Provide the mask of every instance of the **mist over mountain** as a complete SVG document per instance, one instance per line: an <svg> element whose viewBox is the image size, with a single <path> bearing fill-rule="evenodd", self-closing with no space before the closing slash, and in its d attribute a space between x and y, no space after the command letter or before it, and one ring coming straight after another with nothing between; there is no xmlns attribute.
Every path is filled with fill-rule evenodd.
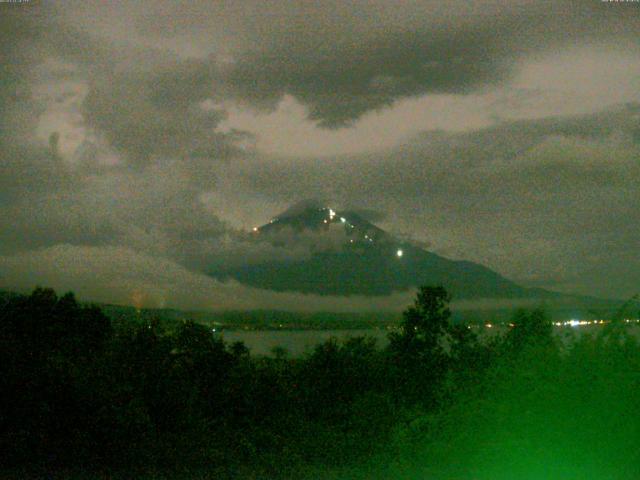
<svg viewBox="0 0 640 480"><path fill-rule="evenodd" d="M524 288L483 265L463 260L451 260L426 250L412 242L400 239L373 224L354 210L335 210L316 201L304 201L293 206L260 227L253 227L253 241L296 252L303 248L308 252L306 256L243 263L239 266L211 268L207 273L219 279L233 278L243 284L263 289L329 295L386 295L400 291L406 291L422 285L443 285L458 299L489 298L557 298L560 294L540 289Z"/></svg>

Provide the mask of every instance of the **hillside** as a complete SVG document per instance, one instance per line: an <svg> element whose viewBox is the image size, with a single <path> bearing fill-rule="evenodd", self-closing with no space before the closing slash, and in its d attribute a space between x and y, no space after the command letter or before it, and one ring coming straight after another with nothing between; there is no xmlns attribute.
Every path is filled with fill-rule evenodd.
<svg viewBox="0 0 640 480"><path fill-rule="evenodd" d="M520 286L487 267L468 261L451 260L396 238L352 211L339 211L316 205L305 204L291 208L262 226L253 229L253 241L298 252L306 248L307 255L302 258L280 259L244 264L238 267L209 269L208 274L221 279L232 278L244 284L263 289L332 295L385 295L427 284L440 284L445 286L456 299L485 298L556 298L559 294L539 289L531 289Z"/></svg>

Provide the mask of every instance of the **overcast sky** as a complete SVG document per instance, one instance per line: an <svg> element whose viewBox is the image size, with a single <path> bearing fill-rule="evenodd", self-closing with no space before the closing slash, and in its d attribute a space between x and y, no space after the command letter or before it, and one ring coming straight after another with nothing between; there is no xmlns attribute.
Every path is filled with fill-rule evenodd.
<svg viewBox="0 0 640 480"><path fill-rule="evenodd" d="M90 299L201 308L286 307L304 304L325 308L338 300L259 292L232 284L222 285L201 274L208 264L245 256L260 256L243 233L304 198L321 198L335 208L373 209L378 224L390 232L417 240L443 256L479 262L522 284L590 295L625 298L640 289L640 3L565 0L419 1L344 0L122 1L69 1L0 3L2 73L0 88L0 287L29 288L38 283L75 291ZM353 298L340 304L340 309L367 301ZM287 256L287 251L261 253Z"/></svg>

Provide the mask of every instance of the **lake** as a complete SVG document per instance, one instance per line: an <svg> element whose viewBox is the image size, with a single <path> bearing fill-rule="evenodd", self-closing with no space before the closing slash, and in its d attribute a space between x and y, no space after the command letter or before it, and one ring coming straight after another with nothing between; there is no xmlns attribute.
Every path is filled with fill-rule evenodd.
<svg viewBox="0 0 640 480"><path fill-rule="evenodd" d="M376 339L378 347L385 347L388 343L387 337L389 330L382 329L348 329L326 330L226 330L215 334L229 343L237 341L243 341L253 355L270 355L273 347L284 347L291 356L299 356L311 351L316 345L325 341L332 337L342 340L350 337L365 336L371 337ZM569 343L574 335L590 334L594 335L603 330L604 325L588 325L576 327L564 326L555 328L555 333L562 339L565 344ZM484 337L488 337L505 332L509 327L496 327L492 328L481 327L473 330ZM636 338L640 338L640 328L635 324L628 327Z"/></svg>

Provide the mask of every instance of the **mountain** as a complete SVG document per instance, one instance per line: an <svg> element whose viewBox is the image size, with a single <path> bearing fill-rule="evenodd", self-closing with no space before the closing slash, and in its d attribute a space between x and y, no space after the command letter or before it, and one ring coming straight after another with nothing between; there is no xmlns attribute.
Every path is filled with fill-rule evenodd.
<svg viewBox="0 0 640 480"><path fill-rule="evenodd" d="M554 298L560 295L540 289L524 288L486 267L469 261L450 260L395 237L376 226L354 211L338 211L326 206L305 202L291 208L264 225L253 229L253 242L296 252L304 251L306 255L283 259L274 259L242 264L234 267L220 267L209 269L208 274L221 279L233 278L243 284L263 289L332 295L384 295L399 291L405 291L421 285L443 284L457 299L474 298Z"/></svg>

